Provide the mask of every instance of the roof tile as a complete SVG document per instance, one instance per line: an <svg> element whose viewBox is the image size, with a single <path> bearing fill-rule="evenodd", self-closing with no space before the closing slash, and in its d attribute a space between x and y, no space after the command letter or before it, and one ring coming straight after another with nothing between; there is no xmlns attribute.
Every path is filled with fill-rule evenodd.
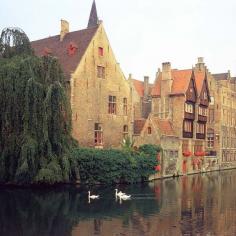
<svg viewBox="0 0 236 236"><path fill-rule="evenodd" d="M58 35L43 39L31 42L31 45L34 51L37 56L43 56L45 53L45 48L49 48L51 52L51 55L57 57L61 65L65 75L66 80L70 80L71 74L74 72L83 56L88 46L96 32L98 28L98 26L78 31L71 32L65 35L63 41L60 41L60 35ZM68 52L68 48L71 44L75 45L79 48L72 56Z"/></svg>

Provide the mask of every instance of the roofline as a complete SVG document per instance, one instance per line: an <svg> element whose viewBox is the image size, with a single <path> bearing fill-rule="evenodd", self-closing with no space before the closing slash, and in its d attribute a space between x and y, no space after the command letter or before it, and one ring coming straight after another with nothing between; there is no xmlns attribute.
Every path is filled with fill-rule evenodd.
<svg viewBox="0 0 236 236"><path fill-rule="evenodd" d="M31 41L30 40L31 43L36 42L47 39L50 39L55 37L59 37L60 35L61 34L56 34L58 35L55 35L39 39ZM92 29L93 28L99 28L100 27L100 23L99 25L93 27L81 29L82 30L77 30L66 33L68 34L78 32Z"/></svg>

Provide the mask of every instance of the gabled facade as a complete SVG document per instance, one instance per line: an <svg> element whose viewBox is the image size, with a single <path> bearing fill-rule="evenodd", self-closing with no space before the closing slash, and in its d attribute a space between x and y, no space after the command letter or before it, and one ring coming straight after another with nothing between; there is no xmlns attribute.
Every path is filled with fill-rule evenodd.
<svg viewBox="0 0 236 236"><path fill-rule="evenodd" d="M207 77L205 73L193 69L185 70L171 70L171 63L163 63L162 67L162 71L159 71L152 92L152 114L162 120L167 120L172 123L173 128L176 134L180 139L181 147L182 145L180 158L182 161L182 165L179 171L183 173L187 173L202 169L204 165L205 147L206 142L205 141L206 137L207 113L210 97L207 81Z"/></svg>
<svg viewBox="0 0 236 236"><path fill-rule="evenodd" d="M136 120L134 123L134 128L135 132L133 137L135 145L139 146L143 144L147 144L160 145L163 151L162 156L160 161L162 166L161 175L163 177L176 175L179 171L181 163L179 157L181 151L180 140L176 135L173 129L172 124L169 120L162 120L155 116L154 117L151 113L147 119ZM160 175L155 177L161 176Z"/></svg>
<svg viewBox="0 0 236 236"><path fill-rule="evenodd" d="M211 100L209 114L209 122L207 136L207 146L209 154L212 156L212 160L219 164L219 166L223 168L228 167L232 167L236 166L236 115L236 79L230 75L230 72L225 72L227 73L213 74L212 75L210 82Z"/></svg>
<svg viewBox="0 0 236 236"><path fill-rule="evenodd" d="M77 139L81 146L85 146L101 148L106 147L119 147L124 137L130 136L132 132L132 120L131 91L129 83L125 78L121 69L116 60L102 23L97 17L96 5L94 0L91 11L87 29L73 32L69 32L69 24L65 21L61 21L61 31L60 35L32 42L32 46L38 56L49 54L57 57L63 68L68 86L68 91L71 98L72 120L72 129L74 138Z"/></svg>

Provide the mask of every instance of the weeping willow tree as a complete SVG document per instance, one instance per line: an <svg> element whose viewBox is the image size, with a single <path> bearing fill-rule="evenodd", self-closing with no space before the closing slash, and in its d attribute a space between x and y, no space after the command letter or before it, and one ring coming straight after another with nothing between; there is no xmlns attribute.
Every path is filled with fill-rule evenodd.
<svg viewBox="0 0 236 236"><path fill-rule="evenodd" d="M78 171L74 162L70 155L70 150L74 142L71 137L71 114L67 96L65 90L63 74L57 60L52 57L47 57L39 58L33 55L28 38L21 30L15 29L6 29L1 33L0 44L0 182L10 182L27 184L32 183L54 183L71 181L77 179L78 175Z"/></svg>

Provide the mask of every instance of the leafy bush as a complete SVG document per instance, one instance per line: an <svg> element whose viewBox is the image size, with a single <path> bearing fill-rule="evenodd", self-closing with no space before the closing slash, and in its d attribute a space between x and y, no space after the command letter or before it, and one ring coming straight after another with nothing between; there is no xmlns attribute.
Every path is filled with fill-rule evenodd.
<svg viewBox="0 0 236 236"><path fill-rule="evenodd" d="M147 181L149 176L155 173L154 166L157 165L156 155L151 155L146 152L146 154L143 150L140 152L129 152L121 150L115 150L111 149L107 150L101 150L85 148L80 148L73 151L73 157L77 164L79 169L80 177L81 182L85 184L91 184L100 183L104 184L123 183L132 183L136 182Z"/></svg>

